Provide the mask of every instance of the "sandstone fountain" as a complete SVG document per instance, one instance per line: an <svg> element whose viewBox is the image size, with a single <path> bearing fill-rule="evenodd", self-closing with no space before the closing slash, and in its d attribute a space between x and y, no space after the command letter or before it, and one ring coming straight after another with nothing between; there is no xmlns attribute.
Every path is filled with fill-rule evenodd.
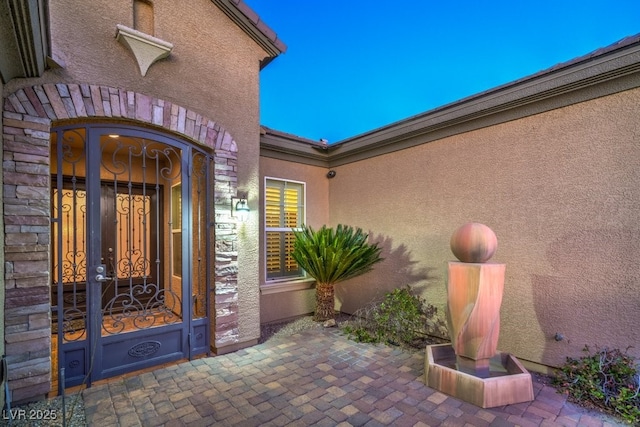
<svg viewBox="0 0 640 427"><path fill-rule="evenodd" d="M531 375L514 356L497 350L500 327L500 308L502 300L506 264L488 263L497 248L496 234L486 225L478 223L468 223L456 230L451 238L451 249L459 262L452 261L448 263L447 304L447 320L452 344L427 345L425 363L425 379L428 386L481 407L486 408L530 401L534 399Z"/></svg>

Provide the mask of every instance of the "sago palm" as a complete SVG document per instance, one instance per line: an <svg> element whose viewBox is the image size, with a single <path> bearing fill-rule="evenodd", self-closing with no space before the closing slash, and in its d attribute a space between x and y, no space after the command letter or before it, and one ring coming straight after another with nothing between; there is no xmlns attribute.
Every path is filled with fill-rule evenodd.
<svg viewBox="0 0 640 427"><path fill-rule="evenodd" d="M371 244L367 243L368 235L359 228L354 229L350 226L338 225L335 230L324 226L317 231L306 225L300 231L294 231L295 237L294 249L291 254L300 267L316 280L316 308L314 320L323 321L335 318L334 305L335 284L339 282L362 274L372 270L372 265L382 260L380 256L381 249L377 243Z"/></svg>

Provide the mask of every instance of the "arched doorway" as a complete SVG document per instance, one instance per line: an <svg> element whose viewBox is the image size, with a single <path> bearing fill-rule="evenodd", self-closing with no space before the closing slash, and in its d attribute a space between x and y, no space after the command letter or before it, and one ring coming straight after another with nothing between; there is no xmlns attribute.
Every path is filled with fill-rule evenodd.
<svg viewBox="0 0 640 427"><path fill-rule="evenodd" d="M54 379L58 372L65 376L64 387L72 386L207 352L209 348L209 293L213 254L213 205L212 200L213 156L204 149L158 132L127 126L88 124L56 127L51 130L52 222L52 346L58 363L53 368Z"/></svg>
<svg viewBox="0 0 640 427"><path fill-rule="evenodd" d="M37 399L51 390L52 373L57 373L51 362L52 340L53 317L52 302L58 307L57 297L52 301L52 284L54 278L52 244L54 224L50 221L53 215L51 165L58 157L58 152L51 153L52 134L65 129L83 128L88 140L95 141L88 134L101 127L107 132L116 125L130 141L140 138L180 151L182 157L190 153L189 162L194 165L193 155L200 153L216 165L207 167L210 199L207 213L214 216L209 224L210 247L217 255L210 270L208 334L200 335L205 328L207 317L192 316L199 308L192 308L193 295L182 294L180 316L192 325L181 331L183 344L185 333L189 344L180 351L191 356L200 351L217 351L238 341L237 233L236 222L231 216L231 199L237 193L237 145L232 136L216 122L190 109L161 99L122 89L104 86L59 83L25 87L5 97L3 107L3 198L5 293L5 348L9 370L15 373L8 381L13 400ZM130 198L146 190L149 201L165 191L150 192L151 184L142 185L132 177ZM93 174L101 174L88 166L84 173L77 173L76 184L86 186ZM158 344L151 342L135 348L132 352L148 356ZM72 356L65 367L65 376L69 377L78 366ZM101 180L99 192L116 197L116 192ZM117 369L103 364L104 372L91 378L117 374ZM201 339L208 340L210 346L203 350L193 343ZM183 197L194 197L188 190L179 189ZM187 243L182 252L190 250L195 254L196 250ZM68 189L70 184L64 178L64 171L62 189ZM162 240L155 240L158 244L166 240L168 231L164 231ZM195 172L193 168L186 173L189 181ZM195 280L191 279L189 293L195 289ZM87 351L89 341L77 345ZM163 261L169 255L162 246L162 257ZM190 216L192 223L196 214L192 206ZM125 339L136 334L125 333L121 337ZM82 355L81 363L86 363L88 355ZM146 359L137 365L141 367L150 361ZM127 182L127 178L118 177L118 181ZM175 237L177 229L171 229L171 235ZM108 206L107 202L100 201L100 206ZM198 220L199 227L207 222ZM126 369L136 369L134 363ZM144 277L133 280L145 282ZM112 341L105 338L102 345Z"/></svg>

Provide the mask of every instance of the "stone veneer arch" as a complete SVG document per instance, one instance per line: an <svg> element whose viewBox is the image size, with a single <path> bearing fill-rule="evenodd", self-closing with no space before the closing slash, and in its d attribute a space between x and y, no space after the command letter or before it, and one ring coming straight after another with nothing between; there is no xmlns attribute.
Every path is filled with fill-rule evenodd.
<svg viewBox="0 0 640 427"><path fill-rule="evenodd" d="M182 106L132 91L99 85L58 83L38 85L20 89L5 98L3 108L3 218L5 230L5 328L4 335L12 399L18 401L41 397L50 391L51 372L50 291L50 129L56 121L106 119L156 127L214 149L215 163L215 285L211 297L215 304L211 314L212 345L218 348L238 342L237 231L230 214L231 197L237 193L237 145L229 133L212 120Z"/></svg>

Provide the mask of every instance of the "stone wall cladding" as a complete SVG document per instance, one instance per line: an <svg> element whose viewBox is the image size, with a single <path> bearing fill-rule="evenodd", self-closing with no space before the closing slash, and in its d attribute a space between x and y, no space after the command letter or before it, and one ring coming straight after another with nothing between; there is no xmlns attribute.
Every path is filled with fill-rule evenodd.
<svg viewBox="0 0 640 427"><path fill-rule="evenodd" d="M5 98L3 109L3 156L5 247L5 338L9 375L9 383L13 400L19 401L39 398L49 392L51 379L50 286L50 126L57 121L98 118L110 118L149 124L176 133L215 150L215 286L212 290L212 345L219 347L238 341L237 230L230 211L231 197L237 193L237 145L230 134L213 121L191 110L164 100L117 88L85 84L45 84L21 89Z"/></svg>

